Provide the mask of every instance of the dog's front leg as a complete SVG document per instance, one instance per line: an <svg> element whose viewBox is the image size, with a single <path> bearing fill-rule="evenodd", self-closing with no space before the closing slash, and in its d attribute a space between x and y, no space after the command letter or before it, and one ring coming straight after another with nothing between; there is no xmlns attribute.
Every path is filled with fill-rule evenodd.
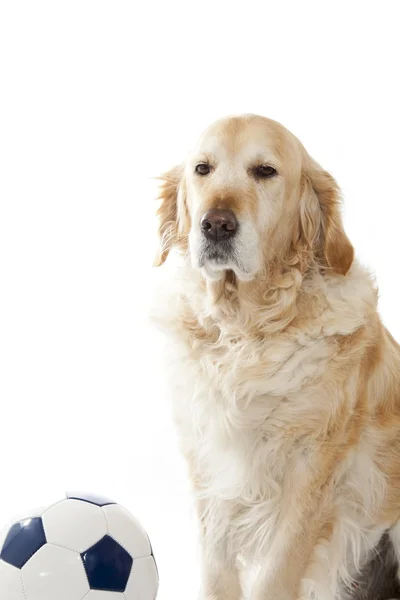
<svg viewBox="0 0 400 600"><path fill-rule="evenodd" d="M297 526L292 522L287 522L278 531L272 543L263 566L254 585L252 600L296 600L302 575L306 566L307 558L307 549L305 546L305 536L296 530Z"/></svg>
<svg viewBox="0 0 400 600"><path fill-rule="evenodd" d="M238 571L235 562L235 558L227 556L227 550L223 541L215 542L211 533L203 529L202 542L202 588L200 596L200 600L240 600L242 596L241 584Z"/></svg>
<svg viewBox="0 0 400 600"><path fill-rule="evenodd" d="M240 580L238 572L234 565L230 565L219 557L208 549L203 548L203 560L202 583L202 588L200 596L200 600L240 600L242 596Z"/></svg>
<svg viewBox="0 0 400 600"><path fill-rule="evenodd" d="M285 482L281 509L272 542L266 551L264 563L254 587L252 600L296 600L300 595L300 585L309 564L310 559L324 527L331 513L331 493L330 486L326 484L326 475L315 469L309 470L293 470ZM329 580L328 569L325 575Z"/></svg>
<svg viewBox="0 0 400 600"><path fill-rule="evenodd" d="M241 584L238 570L236 566L236 556L233 556L229 553L227 541L225 536L218 535L213 526L213 518L205 515L215 515L222 511L226 520L227 516L224 509L214 502L203 499L197 502L197 507L201 525L202 574L202 587L200 595L200 600L241 600L242 596ZM225 510L229 510L227 506ZM215 517L217 521L219 517Z"/></svg>
<svg viewBox="0 0 400 600"><path fill-rule="evenodd" d="M322 529L320 536L306 564L304 552L298 553L288 552L286 563L279 565L278 560L283 561L283 554L279 557L272 557L268 564L261 573L256 585L254 600L333 600L336 596L338 579L338 575L334 565L334 560L338 558L332 555L331 533L332 529L331 524L327 523Z"/></svg>

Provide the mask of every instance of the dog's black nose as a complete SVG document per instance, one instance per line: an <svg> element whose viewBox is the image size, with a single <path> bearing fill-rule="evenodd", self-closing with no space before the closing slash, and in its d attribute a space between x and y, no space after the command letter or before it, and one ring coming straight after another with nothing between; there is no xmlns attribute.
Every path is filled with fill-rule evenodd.
<svg viewBox="0 0 400 600"><path fill-rule="evenodd" d="M215 209L211 209L201 218L201 229L206 238L214 241L218 241L233 237L237 231L238 227L238 223L234 214L231 210Z"/></svg>

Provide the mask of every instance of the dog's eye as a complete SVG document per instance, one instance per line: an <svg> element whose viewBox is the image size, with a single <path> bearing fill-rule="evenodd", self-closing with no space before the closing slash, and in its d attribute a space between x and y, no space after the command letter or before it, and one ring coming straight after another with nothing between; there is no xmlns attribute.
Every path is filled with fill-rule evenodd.
<svg viewBox="0 0 400 600"><path fill-rule="evenodd" d="M211 169L210 165L206 163L199 163L195 168L196 173L203 176L207 175L210 173Z"/></svg>
<svg viewBox="0 0 400 600"><path fill-rule="evenodd" d="M269 178L273 176L277 173L276 169L271 166L265 165L261 165L256 167L255 166L254 173L258 178Z"/></svg>

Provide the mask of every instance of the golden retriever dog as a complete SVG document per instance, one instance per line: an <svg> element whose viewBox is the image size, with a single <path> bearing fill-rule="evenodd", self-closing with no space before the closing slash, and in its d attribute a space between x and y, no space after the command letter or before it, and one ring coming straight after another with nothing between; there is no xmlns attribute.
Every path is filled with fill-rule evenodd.
<svg viewBox="0 0 400 600"><path fill-rule="evenodd" d="M400 350L377 314L377 290L369 273L355 260L353 248L344 230L340 213L340 193L334 178L312 159L298 139L277 122L251 114L216 121L200 138L184 164L163 175L159 211L160 250L155 264L162 265L173 248L177 257L163 266L166 276L157 317L170 336L171 380L176 422L193 483L200 522L203 566L201 599L206 600L239 600L242 596L240 572L244 564L259 566L251 594L252 600L332 600L353 594L358 576L385 535L396 556L400 553Z"/></svg>

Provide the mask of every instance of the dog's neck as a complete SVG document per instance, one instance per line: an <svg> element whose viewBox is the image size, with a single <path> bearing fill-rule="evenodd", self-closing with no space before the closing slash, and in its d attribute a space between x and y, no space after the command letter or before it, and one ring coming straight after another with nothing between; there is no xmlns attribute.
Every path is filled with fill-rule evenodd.
<svg viewBox="0 0 400 600"><path fill-rule="evenodd" d="M285 330L294 320L298 314L298 299L301 292L304 276L297 268L289 269L260 274L253 281L239 281L232 271L226 271L219 281L204 280L202 284L204 299L204 314L219 327L225 330L230 328L239 330L252 331L257 337L271 335Z"/></svg>
<svg viewBox="0 0 400 600"><path fill-rule="evenodd" d="M301 333L314 336L348 335L372 319L376 313L377 291L369 274L356 261L346 276L317 269L303 273L296 267L271 271L265 276L259 276L248 282L239 281L230 271L219 281L210 281L204 278L199 270L193 268L187 256L162 270L150 310L152 319L163 329L180 338L184 337L191 345L195 345L197 339L202 345L206 339L211 344L234 343L242 338L251 338L258 341Z"/></svg>

